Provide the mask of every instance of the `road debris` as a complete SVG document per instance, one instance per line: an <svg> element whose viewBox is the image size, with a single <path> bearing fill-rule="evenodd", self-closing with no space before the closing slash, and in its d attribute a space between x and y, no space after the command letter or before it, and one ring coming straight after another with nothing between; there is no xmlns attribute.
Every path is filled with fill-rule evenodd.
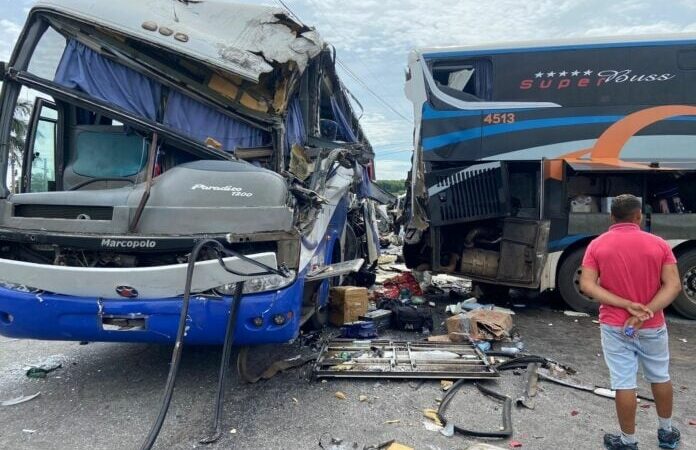
<svg viewBox="0 0 696 450"><path fill-rule="evenodd" d="M385 448L387 450L416 450L411 447L396 442L392 442L389 446L385 447L379 447L381 450L381 448Z"/></svg>
<svg viewBox="0 0 696 450"><path fill-rule="evenodd" d="M337 399L342 400L346 400L347 398L346 394L340 391L336 391L334 395Z"/></svg>
<svg viewBox="0 0 696 450"><path fill-rule="evenodd" d="M366 321L361 320L353 322L345 323L340 330L340 338L357 339L370 339L375 338L379 335L375 327L375 323L371 321Z"/></svg>
<svg viewBox="0 0 696 450"><path fill-rule="evenodd" d="M571 388L578 390L589 392L601 397L612 399L616 398L616 392L608 388L585 385L575 381L562 379L552 375L548 369L544 368L540 368L538 371L539 377L543 380L552 382L556 384ZM637 394L638 399L654 402L653 398L641 394ZM501 370L499 365L497 370Z"/></svg>
<svg viewBox="0 0 696 450"><path fill-rule="evenodd" d="M400 423L402 421L399 419L394 419L392 420L388 420L384 422L385 425L396 424Z"/></svg>
<svg viewBox="0 0 696 450"><path fill-rule="evenodd" d="M48 357L41 362L33 364L28 364L27 367L26 376L30 378L46 378L48 374L58 369L62 368L61 360L64 358L63 355L53 355Z"/></svg>
<svg viewBox="0 0 696 450"><path fill-rule="evenodd" d="M422 422L425 429L429 431L438 432L440 432L443 428L442 426L435 423L431 421L425 420Z"/></svg>
<svg viewBox="0 0 696 450"><path fill-rule="evenodd" d="M511 315L507 312L483 310L476 310L467 314L470 326L470 337L475 340L501 340L504 338L510 337L510 333L513 323Z"/></svg>
<svg viewBox="0 0 696 450"><path fill-rule="evenodd" d="M4 407L17 405L32 400L40 395L40 391L35 394L26 396L22 396L12 399L7 400L0 402L0 406Z"/></svg>
<svg viewBox="0 0 696 450"><path fill-rule="evenodd" d="M426 418L430 419L433 423L440 427L444 426L438 414L438 410L428 408L423 410L423 414Z"/></svg>
<svg viewBox="0 0 696 450"><path fill-rule="evenodd" d="M511 448L520 448L523 446L521 442L512 440L509 444L510 449Z"/></svg>
<svg viewBox="0 0 696 450"><path fill-rule="evenodd" d="M360 395L359 397L359 401L362 402L367 402L368 400L368 396L364 395Z"/></svg>
<svg viewBox="0 0 696 450"><path fill-rule="evenodd" d="M511 398L476 382L475 385L481 393L503 403L502 414L502 425L499 430L493 431L484 431L472 430L453 425L454 432L464 435L481 437L505 439L511 437L513 433L511 416L512 402ZM456 393L463 385L466 380L458 380L446 394L437 411L437 415L441 422L445 427L449 424L444 415L450 402Z"/></svg>
<svg viewBox="0 0 696 450"><path fill-rule="evenodd" d="M567 310L563 312L565 316L574 317L590 317L589 313L575 311Z"/></svg>
<svg viewBox="0 0 696 450"><path fill-rule="evenodd" d="M441 389L444 391L446 391L450 389L454 383L453 381L447 380L441 380L440 385L441 383Z"/></svg>
<svg viewBox="0 0 696 450"><path fill-rule="evenodd" d="M534 397L536 396L538 387L538 375L539 363L529 363L527 367L527 374L522 393L515 401L518 407L525 407L529 409L535 409L535 404Z"/></svg>
<svg viewBox="0 0 696 450"><path fill-rule="evenodd" d="M380 340L354 340L336 339L326 343L315 365L314 371L315 377L389 378L434 379L486 379L500 376L484 355L471 342L461 343L445 343ZM347 362L340 356L347 351L351 356L351 360Z"/></svg>
<svg viewBox="0 0 696 450"><path fill-rule="evenodd" d="M506 450L502 448L497 446L496 446L484 443L478 443L471 446L466 449L467 450Z"/></svg>
<svg viewBox="0 0 696 450"><path fill-rule="evenodd" d="M297 355L289 358L276 361L269 366L259 375L249 373L247 361L249 347L241 347L238 370L240 377L245 383L254 384L261 380L267 380L284 371L302 366L317 359L319 353L314 353L306 355Z"/></svg>
<svg viewBox="0 0 696 450"><path fill-rule="evenodd" d="M360 317L366 314L368 310L368 293L366 288L351 286L332 287L330 291L329 314L329 319L330 323L336 326L341 326L349 323L358 321Z"/></svg>

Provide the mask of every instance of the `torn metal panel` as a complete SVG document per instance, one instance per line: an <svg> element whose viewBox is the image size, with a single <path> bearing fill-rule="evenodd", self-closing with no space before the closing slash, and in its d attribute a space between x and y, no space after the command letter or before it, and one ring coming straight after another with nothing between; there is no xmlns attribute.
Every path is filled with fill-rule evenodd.
<svg viewBox="0 0 696 450"><path fill-rule="evenodd" d="M302 72L310 59L319 54L325 45L317 33L288 18L283 10L271 7L211 0L186 3L169 0L122 0L114 3L96 0L40 0L35 9L46 9L78 18L92 24L118 32L185 55L254 82L258 82L260 75L273 71L273 64L283 64L294 63Z"/></svg>
<svg viewBox="0 0 696 450"><path fill-rule="evenodd" d="M383 340L362 340L336 339L325 344L316 363L314 373L317 378L331 377L348 378L387 378L474 379L486 379L500 376L497 370L489 364L485 356L471 343L455 343L418 342Z"/></svg>

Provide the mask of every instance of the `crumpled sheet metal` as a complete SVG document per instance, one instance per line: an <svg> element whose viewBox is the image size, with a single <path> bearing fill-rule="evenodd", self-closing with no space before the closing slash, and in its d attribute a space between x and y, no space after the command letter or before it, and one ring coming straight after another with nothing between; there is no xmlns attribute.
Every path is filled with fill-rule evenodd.
<svg viewBox="0 0 696 450"><path fill-rule="evenodd" d="M216 0L187 3L169 0L123 0L108 2L101 0L40 0L36 6L68 14L90 23L187 55L254 82L258 82L260 76L273 70L273 63L286 64L293 61L302 72L310 59L320 53L325 44L314 30L296 33L304 27L287 17L286 12L278 8L249 4L239 4ZM185 41L174 39L176 35L188 37ZM172 32L165 35L158 30L167 29Z"/></svg>

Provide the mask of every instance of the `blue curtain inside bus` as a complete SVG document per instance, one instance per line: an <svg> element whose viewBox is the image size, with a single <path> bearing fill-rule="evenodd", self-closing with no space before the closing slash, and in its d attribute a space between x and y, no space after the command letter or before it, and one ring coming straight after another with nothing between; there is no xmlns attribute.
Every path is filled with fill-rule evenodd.
<svg viewBox="0 0 696 450"><path fill-rule="evenodd" d="M271 145L271 138L269 133L232 118L194 99L176 91L170 91L164 118L164 124L180 131L194 140L204 143L209 137L222 144L222 149L226 151L234 151L236 147L251 148Z"/></svg>
<svg viewBox="0 0 696 450"><path fill-rule="evenodd" d="M163 90L161 84L129 68L110 60L75 40L69 40L53 81L66 87L81 91L98 100L115 105L128 112L155 121L158 117L158 110ZM205 142L209 137L221 143L224 150L232 151L237 147L259 147L272 144L270 134L224 114L200 102L177 91L170 90L164 117L164 124L199 142ZM89 120L88 116L80 118L84 120Z"/></svg>
<svg viewBox="0 0 696 450"><path fill-rule="evenodd" d="M77 41L71 39L68 43L56 72L54 81L66 87L81 91L96 99L113 104L127 111L152 120L157 120L157 108L161 94L161 85L131 69L108 59Z"/></svg>
<svg viewBox="0 0 696 450"><path fill-rule="evenodd" d="M358 139L352 127L351 123L347 119L345 114L341 108L335 96L332 95L330 99L333 115L338 127L338 129L340 136L346 142L354 143L358 141Z"/></svg>
<svg viewBox="0 0 696 450"><path fill-rule="evenodd" d="M288 106L287 116L285 122L285 128L286 132L285 137L285 145L286 151L290 149L293 144L304 145L307 140L307 136L299 98L295 97L290 102Z"/></svg>

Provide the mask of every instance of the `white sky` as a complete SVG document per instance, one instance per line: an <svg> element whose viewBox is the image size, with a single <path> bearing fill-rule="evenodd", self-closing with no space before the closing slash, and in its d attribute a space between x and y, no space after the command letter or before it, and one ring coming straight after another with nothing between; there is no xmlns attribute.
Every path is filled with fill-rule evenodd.
<svg viewBox="0 0 696 450"><path fill-rule="evenodd" d="M316 27L322 36L336 47L338 57L374 91L404 116L412 118L412 107L403 94L404 74L408 51L414 47L476 44L492 42L605 35L646 34L696 31L696 0L527 0L446 0L442 1L404 0L283 0L306 23ZM359 83L343 72L342 80L366 109L361 122L377 153L377 174L380 179L404 178L410 166L412 124L385 107ZM27 0L0 0L0 59L6 60L17 37L31 1ZM274 0L256 1L248 0L244 2L281 6Z"/></svg>

